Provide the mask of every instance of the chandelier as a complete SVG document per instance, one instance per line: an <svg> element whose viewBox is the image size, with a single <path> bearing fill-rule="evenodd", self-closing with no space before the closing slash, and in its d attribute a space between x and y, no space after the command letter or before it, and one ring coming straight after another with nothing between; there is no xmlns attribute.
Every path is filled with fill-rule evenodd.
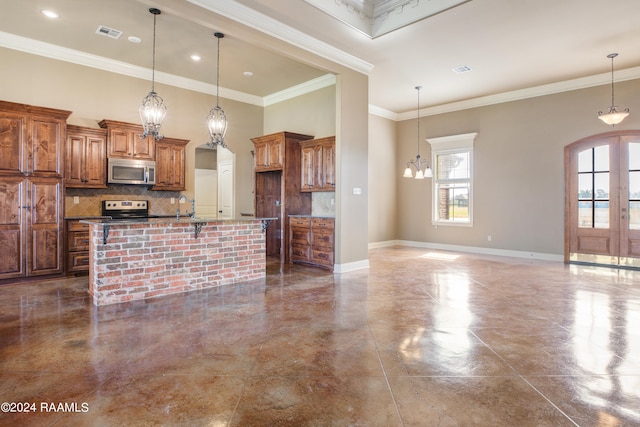
<svg viewBox="0 0 640 427"><path fill-rule="evenodd" d="M151 90L143 100L139 108L139 113L143 127L143 134L139 136L144 139L151 134L157 140L164 138L159 132L167 112L167 108L161 97L157 95L154 88L155 80L155 57L156 35L156 19L157 15L161 14L161 10L154 8L150 8L149 12L154 15L153 40L152 71L152 81Z"/></svg>
<svg viewBox="0 0 640 427"><path fill-rule="evenodd" d="M417 155L415 160L411 160L409 161L403 175L404 178L410 178L421 179L428 178L432 177L432 171L429 164L426 160L422 160L420 153L420 91L422 88L422 86L416 86L415 88L418 93L418 108L417 131ZM412 167L416 169L416 173L414 178Z"/></svg>
<svg viewBox="0 0 640 427"><path fill-rule="evenodd" d="M211 148L215 148L219 146L226 148L224 138L228 124L224 111L219 105L219 78L220 56L220 39L224 37L223 33L217 32L213 34L218 40L217 47L217 62L216 85L216 106L211 109L206 119L206 122L210 137L210 140L207 142L207 146Z"/></svg>
<svg viewBox="0 0 640 427"><path fill-rule="evenodd" d="M617 106L615 106L614 95L614 80L613 76L614 70L613 65L613 61L616 56L618 56L618 53L612 53L606 56L611 59L611 106L606 114L602 112L603 111L598 112L598 118L608 125L614 126L618 124L624 120L629 114L629 109L627 108L620 112L617 111Z"/></svg>

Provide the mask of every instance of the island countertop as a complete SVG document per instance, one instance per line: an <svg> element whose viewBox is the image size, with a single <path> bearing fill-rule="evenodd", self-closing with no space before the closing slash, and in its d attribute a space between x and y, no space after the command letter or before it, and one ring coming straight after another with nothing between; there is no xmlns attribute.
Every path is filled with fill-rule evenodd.
<svg viewBox="0 0 640 427"><path fill-rule="evenodd" d="M203 217L195 216L197 217L182 216L178 217L174 216L160 216L158 217L153 217L134 219L112 219L109 217L92 217L80 219L80 222L91 224L107 224L111 225L126 224L139 224L143 223L154 224L189 224L215 222L242 222L265 221L269 222L278 219L276 218L258 218L242 216L235 218L224 218L201 216Z"/></svg>

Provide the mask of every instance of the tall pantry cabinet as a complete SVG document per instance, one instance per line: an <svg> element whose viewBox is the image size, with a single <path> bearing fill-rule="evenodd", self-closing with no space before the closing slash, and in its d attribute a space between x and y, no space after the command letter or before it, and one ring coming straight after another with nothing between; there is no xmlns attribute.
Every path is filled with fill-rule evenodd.
<svg viewBox="0 0 640 427"><path fill-rule="evenodd" d="M66 130L66 120L72 112L0 101L0 245L2 252L0 259L0 280L55 274L63 272L63 243L62 239L63 211L63 147Z"/></svg>

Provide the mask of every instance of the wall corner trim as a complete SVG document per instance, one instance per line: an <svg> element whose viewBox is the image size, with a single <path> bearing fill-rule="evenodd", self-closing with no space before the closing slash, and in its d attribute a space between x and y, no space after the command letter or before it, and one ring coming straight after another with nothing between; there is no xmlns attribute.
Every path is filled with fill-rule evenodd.
<svg viewBox="0 0 640 427"><path fill-rule="evenodd" d="M341 274L362 269L366 269L369 268L369 262L368 258L363 260L341 264L334 264L334 273Z"/></svg>

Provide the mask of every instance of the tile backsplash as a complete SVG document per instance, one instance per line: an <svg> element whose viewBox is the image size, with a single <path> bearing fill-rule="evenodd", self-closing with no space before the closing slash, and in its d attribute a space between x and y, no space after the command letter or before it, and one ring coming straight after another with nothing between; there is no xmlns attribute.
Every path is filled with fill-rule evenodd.
<svg viewBox="0 0 640 427"><path fill-rule="evenodd" d="M93 216L97 216L101 215L101 204L102 200L149 200L149 213L156 215L175 215L178 206L177 201L181 193L177 191L153 191L144 186L120 185L110 185L105 189L82 189L70 188L66 189L65 202L65 217ZM80 203L74 204L74 197L78 197ZM172 197L176 199L176 204L170 204Z"/></svg>

